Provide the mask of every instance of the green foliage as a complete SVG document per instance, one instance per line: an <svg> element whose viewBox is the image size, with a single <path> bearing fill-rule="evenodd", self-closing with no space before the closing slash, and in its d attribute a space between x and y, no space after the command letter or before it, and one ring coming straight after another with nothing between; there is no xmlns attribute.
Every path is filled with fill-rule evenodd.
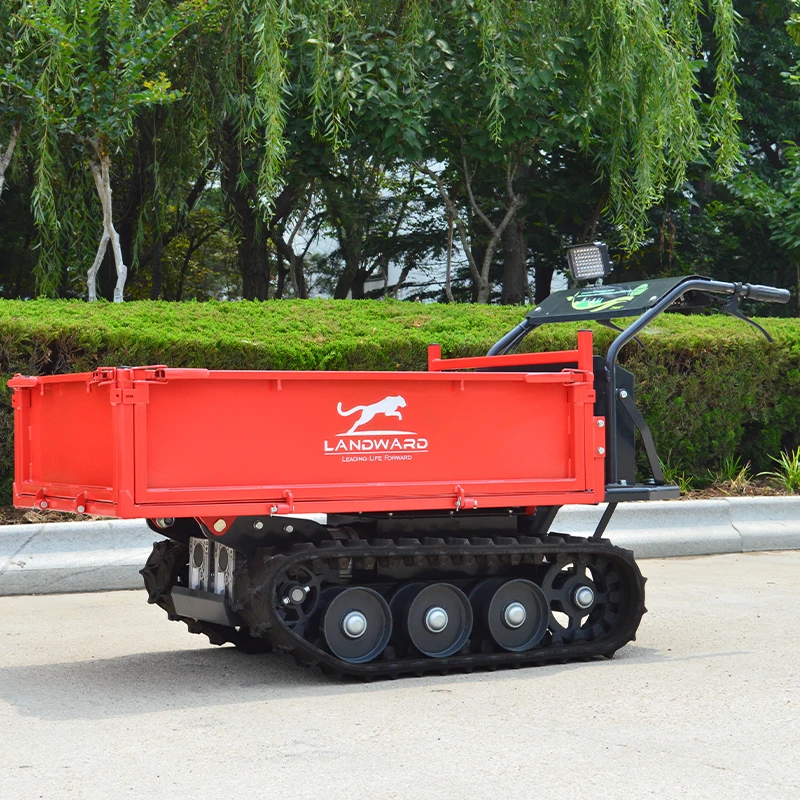
<svg viewBox="0 0 800 800"><path fill-rule="evenodd" d="M461 170L466 158L481 209L497 224L497 211L506 205L505 166L516 175L515 190L525 202L515 213L529 236L529 262L549 267L565 242L593 236L601 212L624 249L646 240L647 209L671 192L681 197L688 164L696 160L724 174L739 154L733 68L737 23L733 0L623 3L618 0L520 2L516 0L380 0L261 0L257 4L216 0L141 0L0 0L0 35L13 26L13 42L0 61L0 127L21 99L34 184L32 207L41 232L28 248L39 255L39 291L49 295L71 296L82 290L82 272L98 242L91 181L85 173L87 149L113 154L114 211L124 260L135 279L138 255L156 246L144 233L162 230L168 207L185 202L198 173L209 163L226 195L228 234L236 241L245 296L264 298L269 277L255 282L249 272L265 272L270 258L257 258L262 242L274 240L278 226L290 231L312 180L338 179L343 162L369 154L396 175L405 176L414 161L435 165L468 218ZM470 219L470 240L479 251L486 226ZM427 227L433 231L444 215L441 205L428 209ZM417 261L417 241L392 266Z"/></svg>
<svg viewBox="0 0 800 800"><path fill-rule="evenodd" d="M14 18L27 33L20 47L29 62L32 53L36 58L36 74L21 69L25 62L21 57L0 65L0 85L25 99L39 134L36 156L36 179L32 201L34 216L43 236L42 254L39 263L39 288L45 294L55 294L62 280L63 254L72 231L62 231L57 196L76 160L108 161L123 141L131 135L136 116L144 109L173 102L181 97L164 71L170 68L171 47L190 38L189 31L213 12L213 0L183 0L171 9L154 0L141 8L130 0L89 0L84 4L58 0L39 2L22 2ZM72 209L74 216L90 216L86 207ZM84 227L87 220L69 219L71 226Z"/></svg>
<svg viewBox="0 0 800 800"><path fill-rule="evenodd" d="M800 493L800 446L789 453L783 451L779 457L770 456L771 458L778 466L777 470L763 472L758 474L776 479L783 488L792 493Z"/></svg>
<svg viewBox="0 0 800 800"><path fill-rule="evenodd" d="M775 477L785 489L793 493L800 493L800 447L790 452L782 452L779 457L770 457L774 462L778 464L778 469L774 471L768 471L760 473L760 475Z"/></svg>
<svg viewBox="0 0 800 800"><path fill-rule="evenodd" d="M752 473L749 462L743 464L741 457L727 454L717 470L709 470L708 476L712 486L736 494L744 494L752 481Z"/></svg>
<svg viewBox="0 0 800 800"><path fill-rule="evenodd" d="M786 251L792 254L795 264L800 263L800 150L793 142L787 142L783 153L786 165L767 181L753 172L741 173L732 184L733 191L748 206L767 219L772 238Z"/></svg>
<svg viewBox="0 0 800 800"><path fill-rule="evenodd" d="M674 485L679 487L681 494L691 491L694 487L694 476L687 475L685 471L668 459L667 461L661 461L661 465L665 480L668 485Z"/></svg>
<svg viewBox="0 0 800 800"><path fill-rule="evenodd" d="M440 343L447 357L484 354L490 345L520 321L521 309L512 307L360 301L181 302L132 302L125 305L39 300L30 302L0 301L0 374L48 374L91 370L100 365L151 364L218 369L310 369L425 370L428 343ZM777 340L770 345L744 324L722 317L684 317L675 315L660 319L642 338L648 349L628 348L623 363L637 378L637 402L650 423L657 445L675 479L687 483L688 478L750 462L757 471L769 468L771 454L800 446L800 322L793 320L763 320ZM523 342L528 351L574 348L577 325L543 326ZM11 454L9 404L0 411L0 469L9 469ZM596 350L605 352L614 334L597 326L594 330Z"/></svg>

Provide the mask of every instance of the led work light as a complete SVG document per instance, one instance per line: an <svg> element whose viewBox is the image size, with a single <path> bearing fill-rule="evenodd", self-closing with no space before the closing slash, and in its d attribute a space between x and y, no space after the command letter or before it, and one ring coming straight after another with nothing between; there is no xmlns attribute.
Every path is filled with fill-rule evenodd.
<svg viewBox="0 0 800 800"><path fill-rule="evenodd" d="M599 242L574 245L566 248L570 273L574 280L588 280L600 278L607 276L612 268L607 246Z"/></svg>

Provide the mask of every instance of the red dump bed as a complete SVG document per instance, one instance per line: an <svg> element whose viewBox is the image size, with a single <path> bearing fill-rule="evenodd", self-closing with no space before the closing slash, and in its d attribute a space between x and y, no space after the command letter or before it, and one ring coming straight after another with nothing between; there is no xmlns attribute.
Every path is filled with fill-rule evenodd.
<svg viewBox="0 0 800 800"><path fill-rule="evenodd" d="M593 415L592 334L582 331L576 351L442 361L437 346L431 346L428 372L339 372L213 371L156 367L99 369L92 373L11 379L15 419L15 504L120 517L193 517L322 512L329 513L534 506L601 502L604 489L604 422ZM562 363L578 367L555 372L542 371L541 365ZM529 371L492 372L483 370L527 366Z"/></svg>

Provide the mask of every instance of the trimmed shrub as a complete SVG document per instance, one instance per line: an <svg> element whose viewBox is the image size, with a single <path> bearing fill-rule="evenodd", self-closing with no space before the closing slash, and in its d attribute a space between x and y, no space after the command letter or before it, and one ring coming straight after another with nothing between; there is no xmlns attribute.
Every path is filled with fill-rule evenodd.
<svg viewBox="0 0 800 800"><path fill-rule="evenodd" d="M181 303L147 302L85 304L81 301L0 301L0 503L9 503L13 456L10 393L4 383L14 372L36 375L92 370L101 365L165 364L174 367L203 367L219 369L425 370L428 343L439 343L448 357L482 354L525 315L523 308L468 305L430 305L391 301L298 301ZM770 468L770 456L797 445L800 416L800 321L771 318L763 322L777 340L771 345L747 325L725 317L672 315L659 318L642 336L646 351L631 343L622 354L622 363L637 376L637 402L651 425L662 459L699 477L728 457L739 456L758 470ZM577 327L593 328L596 352L604 352L615 335L604 327L585 325L546 325L525 339L523 350L550 350L574 347Z"/></svg>

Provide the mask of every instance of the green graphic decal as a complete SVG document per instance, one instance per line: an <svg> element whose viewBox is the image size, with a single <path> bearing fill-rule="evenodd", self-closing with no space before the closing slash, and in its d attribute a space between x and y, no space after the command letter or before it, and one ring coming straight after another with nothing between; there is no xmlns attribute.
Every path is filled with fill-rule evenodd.
<svg viewBox="0 0 800 800"><path fill-rule="evenodd" d="M648 289L648 284L644 283L633 288L621 286L599 286L582 289L567 298L573 309L580 311L591 311L595 312L620 309L633 300Z"/></svg>

